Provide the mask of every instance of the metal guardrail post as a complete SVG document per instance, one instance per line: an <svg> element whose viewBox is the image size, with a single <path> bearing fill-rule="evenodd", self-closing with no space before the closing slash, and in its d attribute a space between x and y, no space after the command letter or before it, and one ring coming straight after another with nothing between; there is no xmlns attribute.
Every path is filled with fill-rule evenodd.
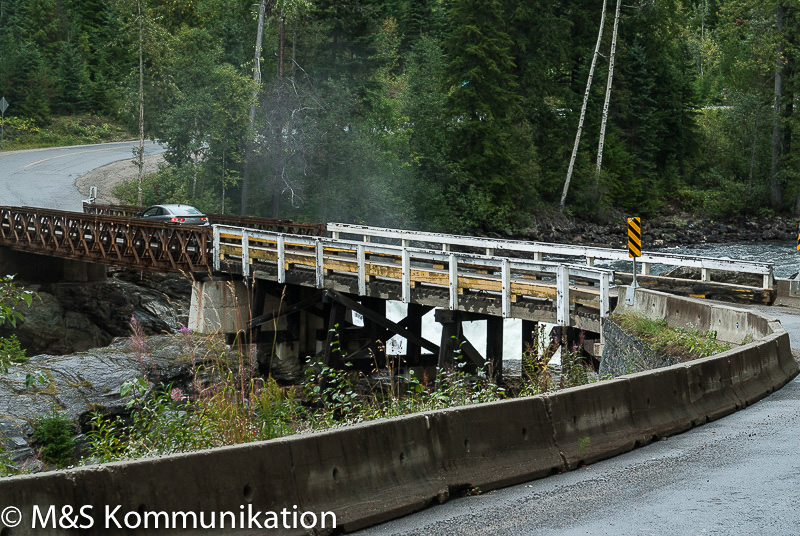
<svg viewBox="0 0 800 536"><path fill-rule="evenodd" d="M315 239L315 243L316 275L315 280L316 288L320 289L324 288L324 257L323 244L319 239Z"/></svg>
<svg viewBox="0 0 800 536"><path fill-rule="evenodd" d="M565 265L560 265L557 270L557 323L560 325L569 325L569 267Z"/></svg>
<svg viewBox="0 0 800 536"><path fill-rule="evenodd" d="M605 318L608 316L610 307L609 300L610 274L606 272L600 274L600 317Z"/></svg>
<svg viewBox="0 0 800 536"><path fill-rule="evenodd" d="M364 244L357 244L357 259L358 281L358 292L360 296L366 295L366 270L365 266L366 262L365 248Z"/></svg>
<svg viewBox="0 0 800 536"><path fill-rule="evenodd" d="M507 257L502 259L501 274L501 290L502 294L501 299L501 313L503 318L510 318L510 299L511 291L510 268L510 261Z"/></svg>
<svg viewBox="0 0 800 536"><path fill-rule="evenodd" d="M402 281L402 303L410 303L410 254L405 243L402 250L402 275L401 273Z"/></svg>
<svg viewBox="0 0 800 536"><path fill-rule="evenodd" d="M449 307L452 311L458 308L458 268L457 257L451 253L449 256Z"/></svg>
<svg viewBox="0 0 800 536"><path fill-rule="evenodd" d="M221 271L221 262L220 239L220 230L218 226L214 224L213 229L213 249L214 255L213 266L215 271Z"/></svg>
<svg viewBox="0 0 800 536"><path fill-rule="evenodd" d="M286 282L285 242L285 238L283 234L277 236L277 275L278 283L282 284Z"/></svg>

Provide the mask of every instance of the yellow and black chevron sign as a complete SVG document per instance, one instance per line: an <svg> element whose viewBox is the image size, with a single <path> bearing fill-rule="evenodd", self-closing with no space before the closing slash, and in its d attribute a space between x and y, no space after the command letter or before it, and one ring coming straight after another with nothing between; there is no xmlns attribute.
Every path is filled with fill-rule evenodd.
<svg viewBox="0 0 800 536"><path fill-rule="evenodd" d="M797 250L799 250L800 252L800 226L799 224L798 233L798 237Z"/></svg>
<svg viewBox="0 0 800 536"><path fill-rule="evenodd" d="M629 257L635 258L641 256L641 225L639 216L632 218L628 218L628 249ZM800 250L800 245L798 247Z"/></svg>

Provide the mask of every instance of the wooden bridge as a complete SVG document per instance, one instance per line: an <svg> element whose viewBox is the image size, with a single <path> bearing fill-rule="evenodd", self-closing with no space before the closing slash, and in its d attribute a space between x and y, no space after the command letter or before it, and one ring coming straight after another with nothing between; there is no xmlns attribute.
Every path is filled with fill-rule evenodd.
<svg viewBox="0 0 800 536"><path fill-rule="evenodd" d="M486 358L499 370L502 365L502 318L522 319L527 339L536 322L547 322L596 334L617 297L615 284L628 282L633 275L594 266L595 262L629 260L624 250L437 234L340 224L312 225L280 220L209 215L214 227L178 226L133 218L139 207L85 204L83 214L25 207L0 207L0 246L30 253L73 260L147 270L190 274L195 282L191 322L194 328L230 332L249 331L253 340L277 341L278 353L287 356L323 352L330 363L337 359L331 352L333 338L361 341L346 352L353 361L381 354L380 343L397 333L409 342L408 360L420 361L423 349L433 353L441 365L449 362L461 336L461 321L481 319L489 322ZM684 293L746 301L771 302L774 298L772 264L643 252L639 281L643 286L684 287ZM700 268L701 281L689 281L648 275L652 264ZM750 274L761 279L759 288L710 282L711 269ZM437 320L444 326L439 346L421 337L421 316L432 309L437 309ZM387 299L408 303L408 317L401 322L389 322L384 311ZM467 342L460 349L477 364L485 360ZM348 319L349 310L363 315L365 327L356 329Z"/></svg>

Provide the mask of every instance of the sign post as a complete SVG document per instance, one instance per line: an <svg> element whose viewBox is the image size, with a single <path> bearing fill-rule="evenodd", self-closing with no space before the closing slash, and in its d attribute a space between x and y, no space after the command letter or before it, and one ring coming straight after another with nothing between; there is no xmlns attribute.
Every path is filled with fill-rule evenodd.
<svg viewBox="0 0 800 536"><path fill-rule="evenodd" d="M637 275L636 259L641 256L641 222L639 217L627 218L628 226L628 255L632 258L633 266L633 279L632 284L626 295L626 305L633 305L635 300L635 289L638 288Z"/></svg>
<svg viewBox="0 0 800 536"><path fill-rule="evenodd" d="M800 297L800 271L789 281L789 296L794 297ZM799 224L798 229L797 250L800 251L800 226Z"/></svg>
<svg viewBox="0 0 800 536"><path fill-rule="evenodd" d="M0 100L0 149L4 148L4 113L8 107L8 103L5 97L1 97Z"/></svg>

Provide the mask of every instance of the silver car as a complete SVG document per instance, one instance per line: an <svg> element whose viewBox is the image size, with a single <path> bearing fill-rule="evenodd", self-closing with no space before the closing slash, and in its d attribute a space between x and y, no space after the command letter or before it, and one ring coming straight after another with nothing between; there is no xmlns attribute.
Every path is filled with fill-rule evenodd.
<svg viewBox="0 0 800 536"><path fill-rule="evenodd" d="M193 206L181 204L166 204L162 205L154 205L137 214L137 217L159 222L180 224L197 225L210 225L209 220L207 216Z"/></svg>

